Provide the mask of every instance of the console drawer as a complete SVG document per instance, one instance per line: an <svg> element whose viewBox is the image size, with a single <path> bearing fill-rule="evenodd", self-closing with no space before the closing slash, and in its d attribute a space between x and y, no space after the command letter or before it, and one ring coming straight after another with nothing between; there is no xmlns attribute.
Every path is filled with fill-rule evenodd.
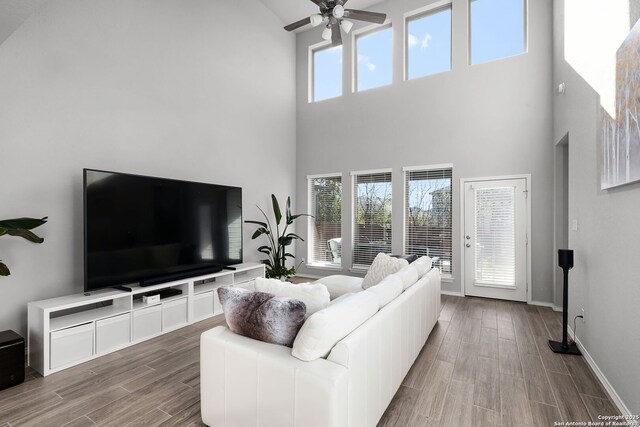
<svg viewBox="0 0 640 427"><path fill-rule="evenodd" d="M124 314L96 321L96 353L106 353L112 350L123 346L127 344L131 341L131 316L129 312Z"/></svg>
<svg viewBox="0 0 640 427"><path fill-rule="evenodd" d="M133 340L136 341L156 335L160 334L162 331L162 307L159 305L137 310L133 312Z"/></svg>
<svg viewBox="0 0 640 427"><path fill-rule="evenodd" d="M94 323L89 323L53 332L50 333L50 369L55 369L82 360L89 358L93 355Z"/></svg>
<svg viewBox="0 0 640 427"><path fill-rule="evenodd" d="M188 314L187 297L167 302L162 304L162 330L166 332L167 331L178 328L187 324L188 322Z"/></svg>

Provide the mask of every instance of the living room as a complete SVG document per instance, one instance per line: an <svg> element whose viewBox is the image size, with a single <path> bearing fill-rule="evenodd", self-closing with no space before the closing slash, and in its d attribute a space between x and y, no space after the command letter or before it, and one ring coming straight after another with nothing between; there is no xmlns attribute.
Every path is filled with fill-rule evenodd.
<svg viewBox="0 0 640 427"><path fill-rule="evenodd" d="M355 419L351 401L335 410L353 414L333 425L540 425L575 421L608 422L598 416L640 415L639 314L638 267L634 267L639 227L635 217L640 198L633 171L636 134L626 140L626 158L611 170L602 113L616 111L616 55L633 40L631 31L640 16L640 3L634 0L462 0L348 1L345 12L285 32L283 26L318 13L319 4L306 0L160 1L3 0L0 4L0 132L2 152L0 167L5 184L0 219L47 216L47 222L32 231L45 239L39 246L16 237L0 236L0 258L12 274L0 278L5 290L0 307L0 330L12 330L29 342L36 342L27 312L29 303L85 293L86 289L86 190L82 169L88 169L242 188L242 220L261 219L259 207L271 216L273 193L282 206L290 195L292 212L314 216L297 218L290 229L302 238L289 247L298 282L325 282L332 297L337 296L327 276L342 276L339 286L359 288L378 252L426 256L438 276L439 311L428 331L418 331L415 353L402 378L390 377L389 402L382 397L365 419ZM59 370L27 368L25 382L0 392L0 423L12 425L201 425L200 339L203 332L225 324L225 316L216 316ZM513 230L513 279L519 293L474 281L481 223L474 222L473 193L514 185L513 219L492 224ZM483 332L495 331L495 364L484 366L498 378L498 398L477 383L482 361L494 360L481 352ZM241 245L244 263L260 263L265 236L252 239L254 224L243 224ZM583 356L556 355L542 345L547 340L561 340L564 321ZM322 234L317 200L328 183L334 188L330 234ZM572 249L575 260L569 274L567 322L562 317L564 276L557 259L559 249ZM429 32L410 34L438 17L445 42ZM410 65L439 54L439 68L414 72ZM229 425L271 425L266 418L233 422L235 413L221 412ZM383 211L383 219L363 224L362 204ZM445 195L442 216L429 217L435 190ZM438 239L419 234L438 227ZM190 304L195 283L183 289ZM526 376L536 370L547 373L542 379ZM496 265L490 262L484 272L495 276ZM235 279L243 270L218 273ZM330 52L331 67L318 67ZM241 374L236 383L246 386L250 378ZM429 226L414 225L428 215ZM372 48L366 41L381 37ZM359 15L348 9L374 12ZM502 26L511 32L500 38Z"/></svg>

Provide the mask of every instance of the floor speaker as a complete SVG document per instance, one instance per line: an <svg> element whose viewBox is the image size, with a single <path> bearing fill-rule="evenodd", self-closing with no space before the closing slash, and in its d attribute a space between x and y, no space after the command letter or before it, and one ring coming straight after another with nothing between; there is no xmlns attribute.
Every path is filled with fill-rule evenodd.
<svg viewBox="0 0 640 427"><path fill-rule="evenodd" d="M15 332L10 330L0 332L0 390L22 383L25 377L25 343L23 338Z"/></svg>

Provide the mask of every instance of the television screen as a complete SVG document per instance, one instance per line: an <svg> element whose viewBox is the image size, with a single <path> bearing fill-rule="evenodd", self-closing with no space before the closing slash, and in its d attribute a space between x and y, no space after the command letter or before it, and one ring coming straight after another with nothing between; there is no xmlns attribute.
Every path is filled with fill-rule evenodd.
<svg viewBox="0 0 640 427"><path fill-rule="evenodd" d="M170 280L188 276L190 272L213 271L217 268L242 262L242 188L233 187L84 169L85 291L114 286L142 283L147 280L161 282L164 277Z"/></svg>

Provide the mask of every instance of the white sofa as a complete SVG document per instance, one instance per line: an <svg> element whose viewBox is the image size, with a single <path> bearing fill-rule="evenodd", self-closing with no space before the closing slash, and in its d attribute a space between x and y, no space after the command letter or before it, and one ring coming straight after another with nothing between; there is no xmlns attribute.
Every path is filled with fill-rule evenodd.
<svg viewBox="0 0 640 427"><path fill-rule="evenodd" d="M203 422L212 427L294 427L340 427L373 426L377 424L426 341L439 316L440 308L440 273L438 269L431 269L408 288L335 345L327 357L308 362L302 361L292 356L290 348L262 342L238 335L223 327L217 327L202 334L201 341L201 410Z"/></svg>

